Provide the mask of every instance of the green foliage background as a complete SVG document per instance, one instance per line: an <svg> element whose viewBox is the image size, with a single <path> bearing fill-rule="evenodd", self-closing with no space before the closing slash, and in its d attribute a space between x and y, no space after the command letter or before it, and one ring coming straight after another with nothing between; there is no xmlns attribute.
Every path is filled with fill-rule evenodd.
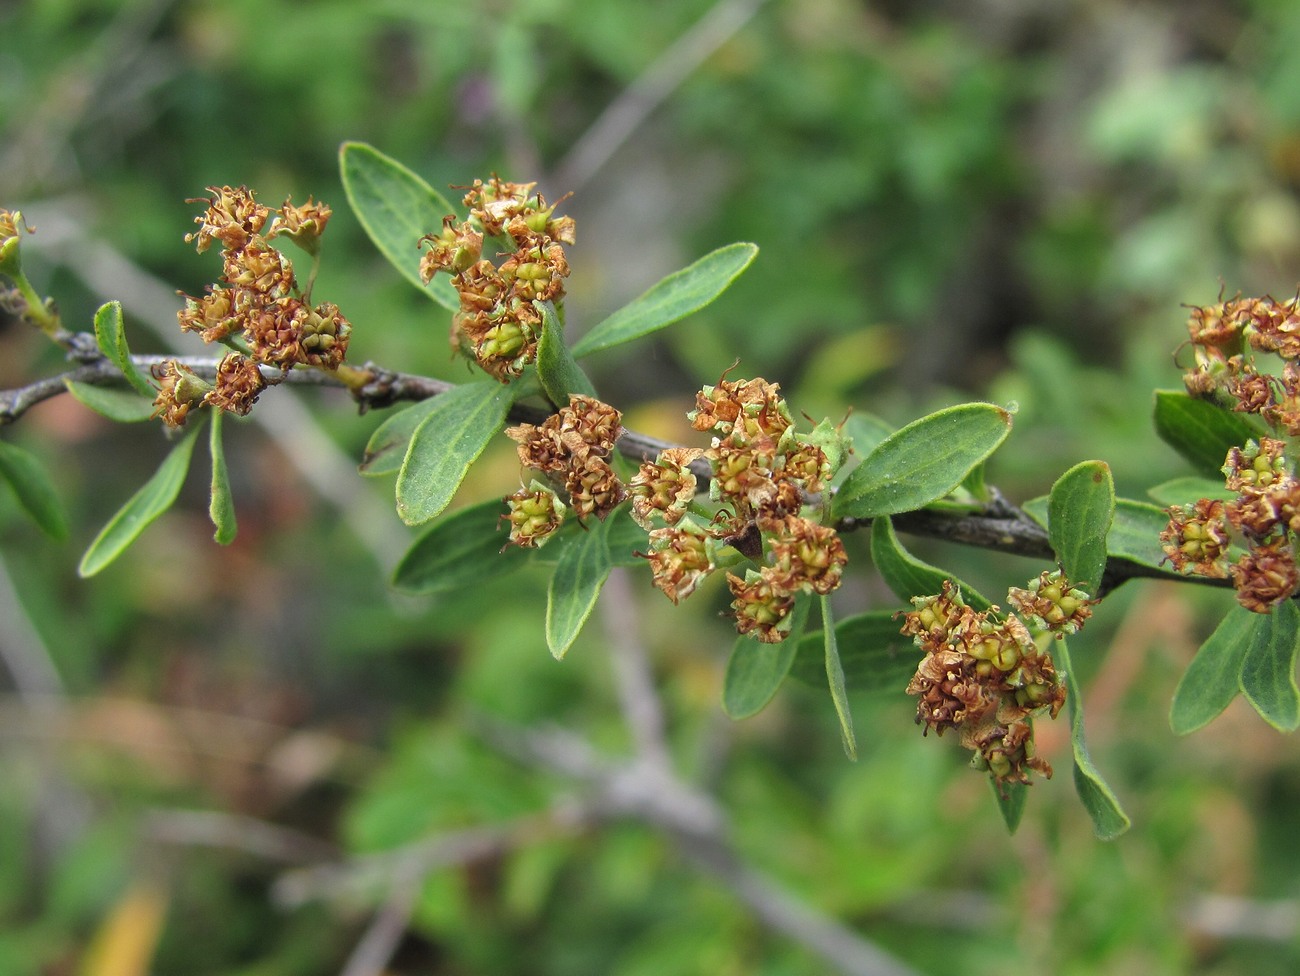
<svg viewBox="0 0 1300 976"><path fill-rule="evenodd" d="M645 346L595 358L596 381L636 428L686 441L691 392L741 358L740 373L780 381L795 410L839 417L849 405L901 425L924 410L974 396L1019 404L1014 433L987 473L1015 502L1040 494L1074 461L1102 457L1128 496L1187 470L1150 430L1150 390L1179 383L1170 353L1183 340L1181 302L1208 303L1220 291L1289 294L1300 266L1300 94L1295 57L1300 11L1280 0L1208 4L853 3L848 0L772 0L703 62L589 179L568 154L606 108L712 8L699 0L314 3L34 0L0 8L0 201L35 224L28 270L76 328L104 299L121 299L134 349L168 348L175 287L196 295L218 268L182 242L205 185L249 183L270 203L313 195L335 206L317 291L354 322L351 358L457 380L467 374L446 352L446 318L383 263L345 207L335 162L340 141L369 141L442 187L489 174L537 180L579 220L567 312L574 336L665 274L732 240L758 242L759 261L722 300ZM148 942L152 973L288 976L340 971L384 891L335 891L292 906L283 897L283 861L181 836L184 810L263 820L349 855L541 811L575 786L494 750L484 724L569 727L615 755L629 747L613 693L602 621L593 621L562 664L545 652L543 573L425 602L394 596L384 581L409 538L392 510L391 482L352 475L375 417L357 417L344 397L280 392L258 406L268 425L232 424L227 441L242 532L232 548L211 545L201 484L102 577L76 579L77 554L165 453L154 428L113 428L64 397L4 433L53 468L74 529L65 547L45 542L0 495L0 552L19 605L0 607L6 662L50 656L58 673L6 683L0 712L0 972L100 973L106 938L132 931ZM718 705L729 636L716 586L676 610L640 584L639 610L681 771L722 798L747 861L927 973L1290 973L1296 971L1298 750L1240 705L1188 740L1169 732L1167 706L1179 675L1230 596L1131 583L1071 647L1088 698L1089 746L1136 824L1119 842L1097 843L1064 775L1034 786L1020 832L1008 839L982 777L966 771L958 744L922 740L905 697L853 694L860 762L847 764L825 696L792 682L759 717L731 724ZM809 973L824 965L764 926L650 829L630 823L533 843L491 861L430 874L391 973ZM992 595L1039 572L1033 564L915 544ZM46 342L0 322L0 387L58 368ZM500 444L463 490L466 503L518 486L514 452ZM849 613L895 606L866 572L839 594ZM1044 750L1066 772L1066 730L1040 729ZM867 540L853 538L850 559L867 566ZM147 919L162 905L166 916L155 945Z"/></svg>

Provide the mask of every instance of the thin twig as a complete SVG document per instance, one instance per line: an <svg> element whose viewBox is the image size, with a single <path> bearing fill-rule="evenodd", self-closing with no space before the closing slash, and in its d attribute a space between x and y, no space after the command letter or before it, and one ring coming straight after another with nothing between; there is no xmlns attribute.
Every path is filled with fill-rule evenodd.
<svg viewBox="0 0 1300 976"><path fill-rule="evenodd" d="M293 864L309 863L338 856L335 846L308 834L251 817L216 811L154 809L145 812L141 824L141 833L148 841L170 844L222 848L244 852L265 860Z"/></svg>
<svg viewBox="0 0 1300 976"><path fill-rule="evenodd" d="M395 885L345 964L340 976L381 976L387 969L387 965L398 948L410 922L421 886L420 881L412 879Z"/></svg>
<svg viewBox="0 0 1300 976"><path fill-rule="evenodd" d="M632 737L636 754L647 762L667 766L669 762L662 702L653 678L647 651L641 637L642 629L639 625L636 598L626 569L619 567L612 571L601 592L599 604L603 617L606 639L610 647L610 659L623 717Z"/></svg>

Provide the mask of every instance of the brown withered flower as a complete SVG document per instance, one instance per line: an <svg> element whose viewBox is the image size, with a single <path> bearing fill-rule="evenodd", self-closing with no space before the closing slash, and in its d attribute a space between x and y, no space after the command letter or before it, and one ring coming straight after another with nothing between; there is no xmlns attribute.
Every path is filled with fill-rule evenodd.
<svg viewBox="0 0 1300 976"><path fill-rule="evenodd" d="M699 584L715 569L714 554L718 544L710 533L688 516L675 525L649 531L650 552L638 554L649 560L653 584L665 594L674 604L691 595Z"/></svg>
<svg viewBox="0 0 1300 976"><path fill-rule="evenodd" d="M255 362L237 353L230 353L222 359L218 367L215 387L206 394L204 401L218 409L241 416L248 415L261 393L268 385Z"/></svg>
<svg viewBox="0 0 1300 976"><path fill-rule="evenodd" d="M160 419L169 427L176 428L184 425L190 410L200 405L213 387L187 367L174 360L166 360L151 367L151 374L156 382L158 393L154 401L155 410L152 418Z"/></svg>
<svg viewBox="0 0 1300 976"><path fill-rule="evenodd" d="M728 572L727 581L734 598L731 606L737 623L737 631L743 636L750 636L763 643L779 643L787 637L792 623L790 616L795 600L794 594L783 590L774 579L770 567L764 567L759 571L747 570L744 579Z"/></svg>
<svg viewBox="0 0 1300 976"><path fill-rule="evenodd" d="M1216 499L1200 499L1190 509L1177 505L1167 510L1171 520L1159 537L1167 557L1176 571L1216 578L1227 577L1226 556L1230 543L1226 510L1223 502Z"/></svg>
<svg viewBox="0 0 1300 976"><path fill-rule="evenodd" d="M1255 547L1240 558L1230 569L1238 601L1245 609L1258 613L1268 613L1278 604L1292 596L1300 583L1300 574L1297 570L1295 555L1289 543L1284 540L1279 540Z"/></svg>
<svg viewBox="0 0 1300 976"><path fill-rule="evenodd" d="M1083 591L1071 585L1060 571L1045 571L1025 589L1012 587L1008 591L1008 600L1017 612L1041 628L1060 635L1076 633L1091 614L1091 605L1095 602Z"/></svg>
<svg viewBox="0 0 1300 976"><path fill-rule="evenodd" d="M324 203L314 202L310 196L305 204L298 206L293 205L290 198L286 198L285 202L278 210L267 235L268 239L280 236L288 237L309 254L316 255L319 251L320 238L332 214L332 209Z"/></svg>
<svg viewBox="0 0 1300 976"><path fill-rule="evenodd" d="M790 593L805 589L822 596L828 594L839 586L847 558L842 541L834 528L822 525L800 516L788 515L779 519L759 519L758 526L769 541L771 557L770 578L777 589Z"/></svg>
<svg viewBox="0 0 1300 976"><path fill-rule="evenodd" d="M208 209L194 221L200 225L200 230L185 237L186 242L197 241L197 251L201 253L207 250L213 240L219 240L228 251L241 251L262 228L270 215L269 208L255 202L253 191L245 186L236 188L209 186L208 190L213 196L209 198L196 198L185 201L189 203L207 202Z"/></svg>
<svg viewBox="0 0 1300 976"><path fill-rule="evenodd" d="M676 524L687 511L696 494L697 480L689 465L704 453L700 448L668 448L661 452L655 461L643 461L637 474L628 482L628 490L632 500L632 517L644 529L650 531L654 518L658 517L670 526Z"/></svg>

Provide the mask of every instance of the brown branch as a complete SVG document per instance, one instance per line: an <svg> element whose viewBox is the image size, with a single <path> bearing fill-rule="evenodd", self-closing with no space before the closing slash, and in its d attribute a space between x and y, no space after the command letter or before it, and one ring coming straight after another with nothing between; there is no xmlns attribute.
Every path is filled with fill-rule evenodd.
<svg viewBox="0 0 1300 976"><path fill-rule="evenodd" d="M896 528L907 534L955 542L983 549L1050 561L1055 559L1046 530L1024 512L1001 497L994 488L992 500L981 509L923 509L890 516ZM0 426L13 422L38 403L68 391L65 380L103 386L124 386L125 378L112 362L79 349L74 354L85 361L66 372L0 393ZM448 381L386 369L370 362L360 369L372 377L364 386L348 389L361 410L382 409L404 401L417 402L445 393L457 385ZM1132 578L1157 578L1213 586L1228 586L1230 581L1188 576L1114 557L1107 562L1099 597ZM677 445L633 431L625 431L616 446L621 455L636 460L653 459L663 450ZM131 356L134 365L146 372L154 365L171 358L208 380L214 377L219 360L212 357ZM306 369L283 373L271 371L278 382L287 384L347 388L339 377L321 371ZM548 414L542 407L516 403L507 415L512 422L540 424ZM701 458L691 465L703 490L707 490L711 471ZM838 531L849 532L868 527L872 521L847 518L836 523Z"/></svg>

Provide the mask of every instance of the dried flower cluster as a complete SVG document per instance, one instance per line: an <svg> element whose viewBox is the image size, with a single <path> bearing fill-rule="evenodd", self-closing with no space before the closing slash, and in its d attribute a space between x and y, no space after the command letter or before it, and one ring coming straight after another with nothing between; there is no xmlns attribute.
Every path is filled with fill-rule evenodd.
<svg viewBox="0 0 1300 976"><path fill-rule="evenodd" d="M188 297L177 317L182 330L197 332L205 342L222 342L234 350L220 363L215 384L207 384L173 362L164 364L154 373L159 382L157 413L170 426L182 425L189 410L203 404L245 416L267 384L258 365L267 365L286 371L299 364L336 371L344 360L352 326L333 303L310 304L310 287L300 290L292 263L269 242L279 236L288 237L310 254L318 255L320 238L331 214L330 207L310 201L298 207L287 201L275 211L257 203L251 189L209 186L212 196L189 202L207 202L207 210L195 219L201 229L185 237L202 253L216 240L222 246L223 268L220 284L208 287L203 298Z"/></svg>
<svg viewBox="0 0 1300 976"><path fill-rule="evenodd" d="M1278 437L1263 436L1229 451L1223 467L1226 488L1237 496L1227 500L1203 498L1191 505L1169 508L1170 522L1160 537L1169 560L1176 570L1214 578L1231 578L1241 606L1263 614L1294 594L1300 584L1296 561L1295 533L1300 527L1300 488L1283 437L1300 437L1300 299L1279 300L1268 298L1236 298L1191 310L1188 327L1196 362L1183 379L1190 394L1260 417ZM1280 370L1264 358L1271 354L1280 362Z"/></svg>
<svg viewBox="0 0 1300 976"><path fill-rule="evenodd" d="M486 183L477 179L464 197L470 219L458 225L454 216L446 216L442 231L421 239L431 247L421 260L420 274L426 283L438 272L449 273L460 299L460 308L453 318L451 338L453 347L474 358L485 371L504 383L518 376L528 364L535 362L543 319L537 303L562 303L565 279L570 271L563 245L575 243L573 218L553 216L556 204L548 204L532 183L522 184L503 181L494 176ZM484 256L485 237L501 248L496 260Z"/></svg>
<svg viewBox="0 0 1300 976"><path fill-rule="evenodd" d="M1300 527L1300 486L1286 457L1284 441L1263 437L1258 442L1250 440L1244 448L1231 448L1223 468L1226 488L1237 493L1233 500L1201 499L1190 506L1175 506L1169 509L1170 521L1160 538L1170 563L1179 571L1214 578L1231 577L1240 605L1254 612L1265 613L1295 593L1300 581L1295 552L1295 536ZM1245 548L1233 560L1233 541Z"/></svg>
<svg viewBox="0 0 1300 976"><path fill-rule="evenodd" d="M1043 634L1074 633L1091 613L1088 596L1072 586L1058 573L1045 572L1026 589L1012 588L1008 600L1019 613L1001 614L997 606L978 612L964 602L959 590L946 580L939 595L912 598L914 610L903 614L902 634L909 635L925 654L906 691L918 697L917 722L941 735L950 728L958 728L963 747L974 750L972 765L988 771L999 785L1010 782L1029 783L1029 770L1051 778L1051 764L1035 754L1032 718L1045 714L1056 719L1067 695L1047 650L1038 645L1024 619Z"/></svg>
<svg viewBox="0 0 1300 976"><path fill-rule="evenodd" d="M727 573L738 631L768 643L781 642L789 632L795 599L800 592L827 594L838 586L847 557L836 531L801 514L809 497L823 491L846 450L840 433L825 423L809 435L798 434L778 385L759 379L721 382L697 394L697 407L689 416L696 430L715 432L710 449L667 449L654 461L645 461L628 486L633 498L633 516L649 533L652 580L674 603L689 595L716 566L719 549L728 544L761 564L741 577ZM696 478L689 465L702 456L712 468L710 496L720 507L705 525L686 514L696 492Z"/></svg>
<svg viewBox="0 0 1300 976"><path fill-rule="evenodd" d="M603 521L626 497L626 491L608 460L623 429L619 411L591 397L573 394L567 407L550 416L542 425L522 424L507 429L506 434L516 442L520 461L526 467L540 472L565 490L572 508L581 521L592 514ZM561 526L566 508L554 492L535 485L510 497L511 542L527 546L539 546Z"/></svg>

